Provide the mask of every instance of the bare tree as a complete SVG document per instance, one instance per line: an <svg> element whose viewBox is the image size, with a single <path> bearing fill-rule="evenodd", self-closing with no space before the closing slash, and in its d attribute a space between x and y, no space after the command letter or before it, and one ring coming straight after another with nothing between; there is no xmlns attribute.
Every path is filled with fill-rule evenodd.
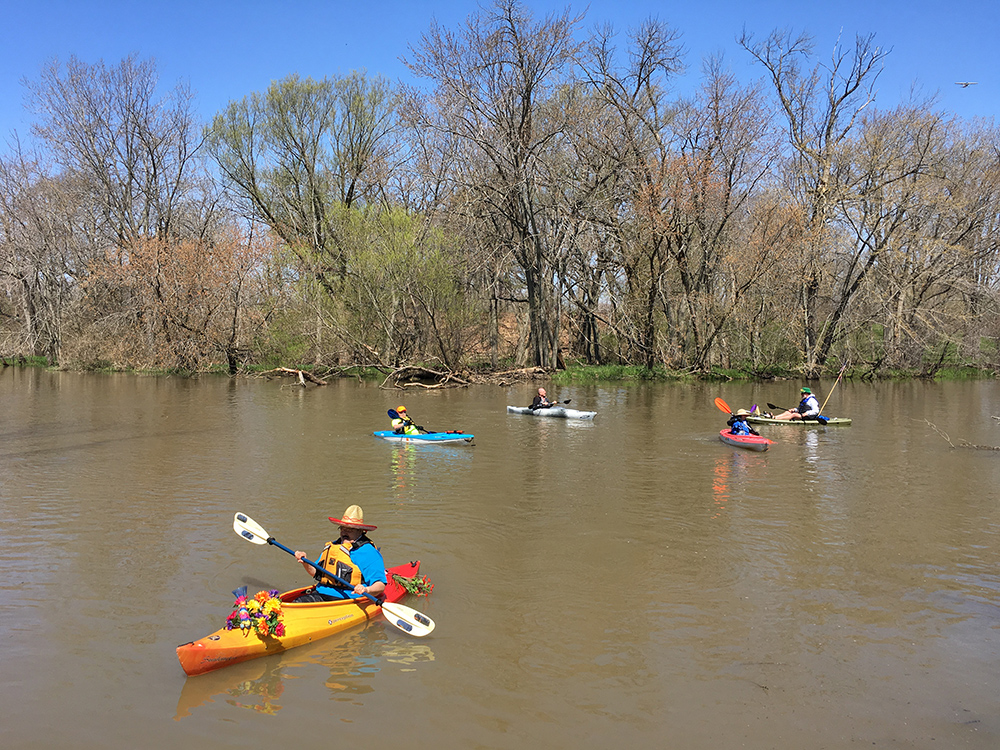
<svg viewBox="0 0 1000 750"><path fill-rule="evenodd" d="M624 66L617 56L614 31L609 25L598 29L591 39L581 65L583 75L601 106L599 121L604 125L592 132L596 148L612 159L616 206L608 206L604 216L613 233L623 280L609 279L613 288L620 288L616 331L627 343L629 350L649 368L661 358L656 342L656 310L666 310L666 276L669 266L665 235L655 217L660 215L665 172L673 158L667 129L677 109L668 96L670 79L683 69L677 32L664 23L649 19L631 33Z"/></svg>
<svg viewBox="0 0 1000 750"><path fill-rule="evenodd" d="M56 60L44 68L38 81L28 83L34 111L41 118L32 131L52 153L56 167L77 179L96 220L97 243L124 247L144 238L200 234L211 217L189 210L191 205L211 206L195 193L203 189L197 155L202 141L194 114L192 95L186 86L180 85L163 97L158 97L155 63L130 56L111 68L100 62L90 66L71 56L64 69Z"/></svg>
<svg viewBox="0 0 1000 750"><path fill-rule="evenodd" d="M801 65L812 61L813 39L807 35L796 36L786 31L775 31L760 43L744 30L737 42L765 67L786 120L787 134L793 153L790 169L797 188L798 198L806 208L811 239L800 265L799 296L802 315L802 347L807 372L814 372L825 360L831 344L840 334L839 321L825 321L820 305L825 283L825 259L829 243L836 242L832 229L834 207L844 187L837 170L839 150L857 124L860 113L874 101L875 85L888 51L874 44L874 35L857 36L852 50L845 50L838 41L827 64L816 64L806 71Z"/></svg>
<svg viewBox="0 0 1000 750"><path fill-rule="evenodd" d="M49 177L39 155L26 153L17 142L15 153L0 162L0 278L9 298L16 303L11 316L20 323L10 330L16 331L14 341L6 351L47 357L53 364L60 361L65 332L72 307L81 297L80 282L86 275L87 258L74 234L74 228L86 220L86 210L79 200L79 185L70 177Z"/></svg>
<svg viewBox="0 0 1000 750"><path fill-rule="evenodd" d="M510 248L523 276L529 315L529 346L533 363L545 367L558 366L559 312L554 280L556 251L544 194L555 187L545 183L545 163L558 139L565 133L566 123L559 107L550 106L554 88L565 80L580 45L572 37L580 19L566 11L535 23L525 6L515 0L498 0L492 6L470 16L460 33L451 33L434 23L414 49L407 64L417 75L432 80L438 88L439 117L426 119L422 126L438 130L464 143L470 160L464 162L464 171L453 176L479 205L486 226L490 227L496 240Z"/></svg>

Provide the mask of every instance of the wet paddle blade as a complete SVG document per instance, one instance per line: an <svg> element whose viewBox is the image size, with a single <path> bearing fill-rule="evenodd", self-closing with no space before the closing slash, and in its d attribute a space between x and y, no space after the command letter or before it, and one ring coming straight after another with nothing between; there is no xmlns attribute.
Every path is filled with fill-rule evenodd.
<svg viewBox="0 0 1000 750"><path fill-rule="evenodd" d="M384 602L381 606L384 615L389 623L410 635L423 638L434 630L435 624L429 617L404 605L396 603Z"/></svg>
<svg viewBox="0 0 1000 750"><path fill-rule="evenodd" d="M262 545L267 544L268 534L262 527L244 513L236 512L234 519L234 531L242 538L252 543Z"/></svg>

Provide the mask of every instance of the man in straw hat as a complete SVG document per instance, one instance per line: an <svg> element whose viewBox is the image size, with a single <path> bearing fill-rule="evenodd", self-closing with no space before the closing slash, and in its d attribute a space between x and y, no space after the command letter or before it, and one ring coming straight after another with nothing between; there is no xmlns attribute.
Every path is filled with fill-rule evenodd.
<svg viewBox="0 0 1000 750"><path fill-rule="evenodd" d="M338 525L340 536L336 541L327 543L318 561L319 565L340 578L350 582L350 587L328 577L306 561L306 553L295 551L295 556L317 581L314 593L306 593L295 601L327 601L339 599L363 597L366 593L378 598L384 593L387 582L384 562L381 554L366 532L378 528L364 523L362 507L352 504L344 513L342 518L329 517L330 521Z"/></svg>
<svg viewBox="0 0 1000 750"><path fill-rule="evenodd" d="M781 414L775 415L774 419L783 420L797 420L810 419L814 420L819 416L821 408L819 403L809 387L803 387L800 392L801 400L797 408L787 410Z"/></svg>

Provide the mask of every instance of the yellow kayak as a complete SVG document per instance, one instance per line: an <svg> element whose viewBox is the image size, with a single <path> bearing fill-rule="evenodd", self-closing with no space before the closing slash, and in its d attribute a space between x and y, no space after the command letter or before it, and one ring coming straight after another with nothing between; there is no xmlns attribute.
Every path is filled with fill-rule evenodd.
<svg viewBox="0 0 1000 750"><path fill-rule="evenodd" d="M187 675L198 675L233 664L280 652L324 638L375 618L381 613L382 607L366 598L310 603L291 603L309 588L305 587L280 594L284 634L259 636L253 629L223 628L198 640L181 645L176 650L181 665ZM407 592L393 577L413 578L418 574L420 562L416 561L387 569L388 584L385 590L385 601L394 602L402 598Z"/></svg>

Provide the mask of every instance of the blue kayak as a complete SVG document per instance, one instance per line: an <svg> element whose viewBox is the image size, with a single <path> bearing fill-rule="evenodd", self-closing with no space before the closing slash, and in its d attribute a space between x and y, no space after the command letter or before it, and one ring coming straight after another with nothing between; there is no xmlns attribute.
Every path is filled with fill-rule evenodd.
<svg viewBox="0 0 1000 750"><path fill-rule="evenodd" d="M374 431L374 436L393 442L438 444L447 443L472 443L475 435L458 432L432 432L424 434L400 434L390 430Z"/></svg>

